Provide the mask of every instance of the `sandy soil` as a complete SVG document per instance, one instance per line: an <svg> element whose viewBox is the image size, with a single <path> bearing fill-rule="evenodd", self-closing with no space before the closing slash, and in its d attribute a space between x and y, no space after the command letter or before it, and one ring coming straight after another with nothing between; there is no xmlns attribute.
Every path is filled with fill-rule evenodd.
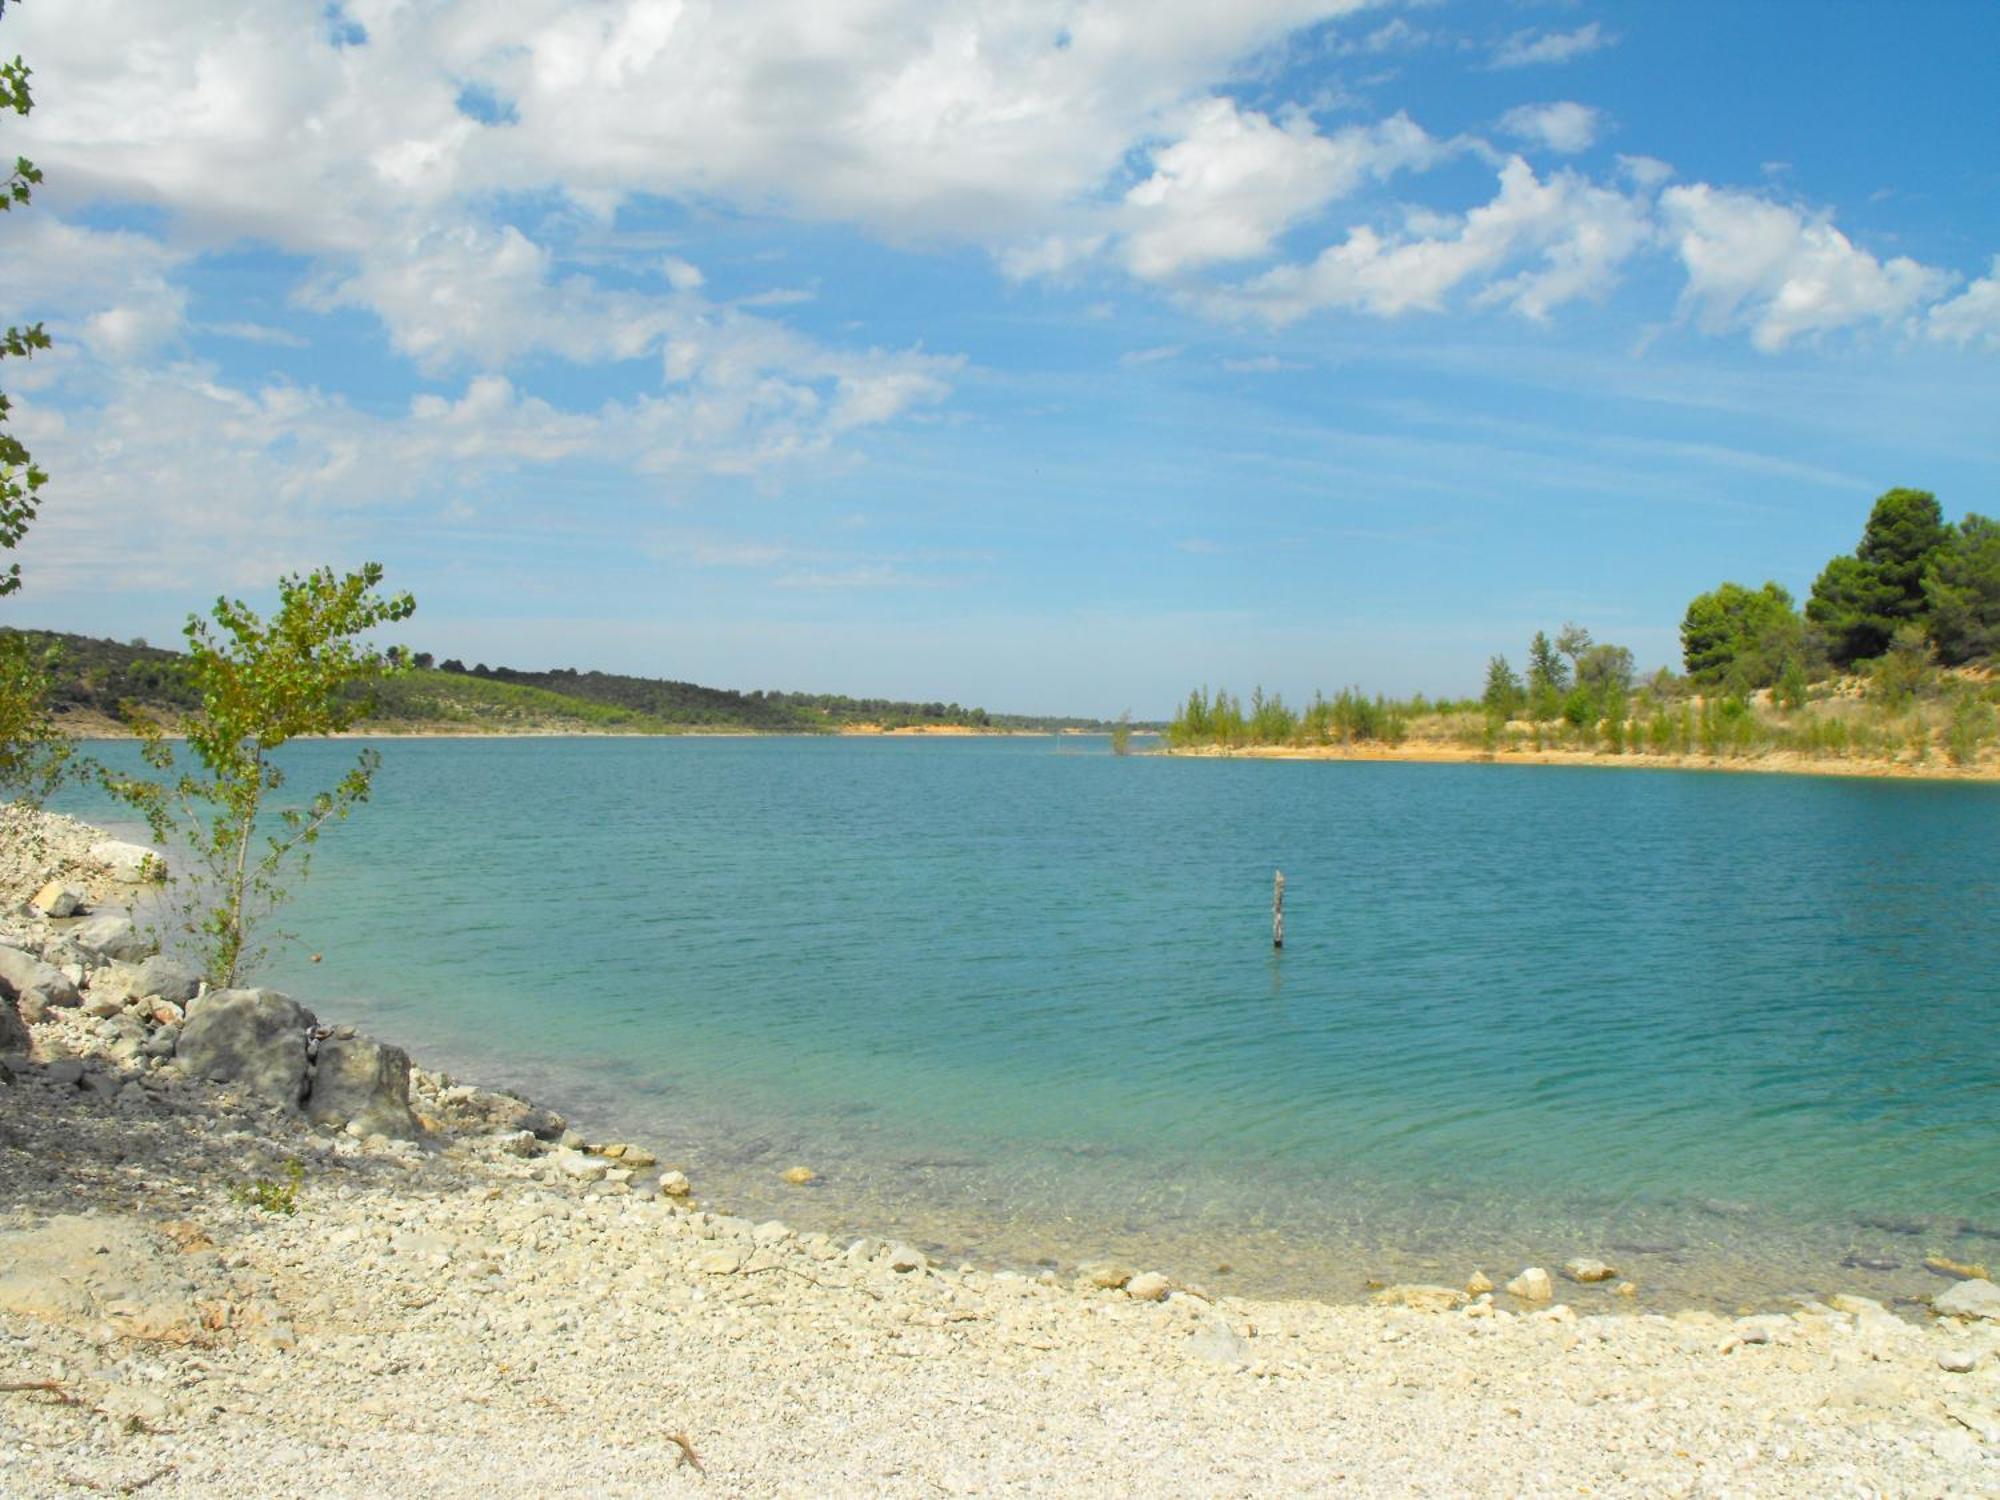
<svg viewBox="0 0 2000 1500"><path fill-rule="evenodd" d="M1941 756L1920 763L1849 758L1815 758L1792 752L1774 752L1750 757L1666 756L1651 754L1614 755L1563 749L1487 751L1458 745L1409 740L1399 745L1256 746L1228 748L1165 749L1152 753L1203 758L1519 765L1560 765L1610 769L1663 769L1952 781L2000 782L2000 762L1985 760L1974 766L1954 766Z"/></svg>

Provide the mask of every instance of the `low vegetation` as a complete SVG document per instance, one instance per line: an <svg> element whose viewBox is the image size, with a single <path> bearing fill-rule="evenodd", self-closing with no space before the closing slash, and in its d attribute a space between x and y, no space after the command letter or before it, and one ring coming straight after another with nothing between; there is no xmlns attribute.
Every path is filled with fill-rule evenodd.
<svg viewBox="0 0 2000 1500"><path fill-rule="evenodd" d="M1681 626L1684 675L1664 669L1638 682L1632 653L1572 624L1529 641L1523 674L1503 654L1490 658L1479 700L1392 700L1348 689L1298 710L1258 688L1246 705L1226 691L1193 691L1166 732L1175 748L1279 746L1393 746L1407 741L1499 753L1530 750L1713 759L1771 756L1973 766L2000 740L2000 687L1993 674L2000 651L2000 526L1977 513L1949 526L1928 492L1896 488L1876 501L1856 551L1827 564L1803 612L1775 581L1754 590L1729 581L1691 601Z"/></svg>
<svg viewBox="0 0 2000 1500"><path fill-rule="evenodd" d="M302 1161L293 1157L284 1164L282 1182L260 1177L251 1181L232 1184L228 1189L230 1200L240 1206L254 1208L267 1213L289 1217L297 1215L305 1173Z"/></svg>

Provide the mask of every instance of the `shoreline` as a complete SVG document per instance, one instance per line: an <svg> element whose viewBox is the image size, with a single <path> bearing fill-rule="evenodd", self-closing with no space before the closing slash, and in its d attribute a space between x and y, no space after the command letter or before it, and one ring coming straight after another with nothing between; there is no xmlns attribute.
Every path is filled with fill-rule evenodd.
<svg viewBox="0 0 2000 1500"><path fill-rule="evenodd" d="M569 726L502 729L460 727L451 722L364 725L332 735L309 737L339 740L370 739L497 739L585 738L596 739L719 739L1048 738L1106 735L1108 731L1073 729L1050 730L945 726L907 726L891 728L869 725L843 725L814 730L707 729L698 726L661 730ZM97 714L74 713L57 717L56 726L75 741L132 742L139 737L119 721ZM179 741L181 734L169 731L164 738Z"/></svg>
<svg viewBox="0 0 2000 1500"><path fill-rule="evenodd" d="M1535 765L1622 769L1794 775L1918 781L2000 783L2000 762L1987 761L1971 766L1954 766L1940 761L1912 762L1840 757L1815 758L1788 751L1745 757L1682 756L1641 753L1614 755L1592 751L1559 749L1493 750L1418 740L1397 745L1366 743L1299 746L1279 745L1164 747L1139 753L1178 758L1432 764Z"/></svg>
<svg viewBox="0 0 2000 1500"><path fill-rule="evenodd" d="M1134 747L1132 755L1170 758L1527 766L1790 775L1855 779L1987 784L2000 783L2000 758L1958 767L1941 758L1917 762L1849 757L1815 757L1787 750L1749 756L1661 755L1648 752L1617 754L1571 749L1487 749L1433 741L1408 741L1394 745L1379 743L1170 747L1163 743ZM1015 739L1105 737L1100 731L959 728L954 726L885 729L847 725L820 731L765 731L732 729L655 731L574 727L464 730L448 724L361 727L323 738L333 740L533 740L537 739L682 740ZM76 742L132 743L137 737L111 719L70 717L62 726ZM1161 738L1149 731L1142 738Z"/></svg>
<svg viewBox="0 0 2000 1500"><path fill-rule="evenodd" d="M1610 1295L1551 1269L1519 1289L1402 1285L1359 1305L1221 1297L1133 1266L1087 1265L1073 1278L938 1264L919 1251L862 1236L851 1243L696 1208L674 1190L671 1152L570 1138L552 1113L415 1067L405 1086L424 1128L411 1137L309 1117L242 1078L215 1084L147 1048L167 1028L105 998L129 975L125 962L83 966L83 1005L43 1005L12 1087L1 1087L0 1382L52 1384L0 1395L20 1442L0 1455L0 1489L27 1495L145 1486L154 1494L482 1493L529 1486L637 1496L723 1486L728 1494L1151 1491L1225 1495L1328 1487L1363 1493L1516 1493L1576 1485L1632 1494L1738 1486L1778 1494L1976 1490L2000 1481L2000 1317L1912 1322L1863 1297L1833 1296L1778 1315L1612 1314ZM47 860L27 857L26 823L9 823L2 940L61 944L75 926L20 915L24 887L52 871L108 912L120 888L73 850L98 830L50 818ZM281 1194L290 1160L301 1162L295 1215L255 1207L254 1180ZM341 1033L334 1025L311 1072L310 1112Z"/></svg>

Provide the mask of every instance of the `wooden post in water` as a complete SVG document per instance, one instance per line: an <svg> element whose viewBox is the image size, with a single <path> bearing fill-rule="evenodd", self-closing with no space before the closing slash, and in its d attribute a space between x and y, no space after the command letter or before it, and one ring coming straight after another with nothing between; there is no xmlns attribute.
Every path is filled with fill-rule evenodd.
<svg viewBox="0 0 2000 1500"><path fill-rule="evenodd" d="M1282 871L1276 871L1274 882L1273 909L1273 949L1281 949L1284 945L1284 900L1285 878Z"/></svg>

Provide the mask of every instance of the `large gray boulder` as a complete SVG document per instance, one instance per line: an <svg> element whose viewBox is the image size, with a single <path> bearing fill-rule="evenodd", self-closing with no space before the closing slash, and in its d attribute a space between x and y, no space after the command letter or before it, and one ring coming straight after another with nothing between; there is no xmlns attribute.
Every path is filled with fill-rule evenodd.
<svg viewBox="0 0 2000 1500"><path fill-rule="evenodd" d="M176 1054L179 1064L191 1075L239 1085L276 1104L296 1109L305 1093L308 1077L306 1032L316 1023L311 1013L280 992L257 989L234 989L211 992L192 1008L182 1028Z"/></svg>
<svg viewBox="0 0 2000 1500"><path fill-rule="evenodd" d="M128 993L133 997L154 996L181 1004L193 999L200 987L200 976L180 961L161 955L152 955L139 964L131 977Z"/></svg>
<svg viewBox="0 0 2000 1500"><path fill-rule="evenodd" d="M115 915L100 915L80 923L64 935L65 940L86 954L99 960L138 962L153 952L154 945L138 931L130 919Z"/></svg>
<svg viewBox="0 0 2000 1500"><path fill-rule="evenodd" d="M76 986L61 970L31 954L12 947L0 946L0 998L15 1000L26 990L40 990L50 1003L66 1006L78 1005L80 998Z"/></svg>
<svg viewBox="0 0 2000 1500"><path fill-rule="evenodd" d="M410 1061L403 1049L358 1035L351 1038L326 1038L320 1044L310 1086L307 1115L316 1123L352 1124L363 1133L409 1138L418 1135L421 1129L409 1105Z"/></svg>
<svg viewBox="0 0 2000 1500"><path fill-rule="evenodd" d="M140 964L108 964L90 977L90 997L116 1006L154 994L179 1006L186 1004L202 989L202 976L175 958L155 954Z"/></svg>

